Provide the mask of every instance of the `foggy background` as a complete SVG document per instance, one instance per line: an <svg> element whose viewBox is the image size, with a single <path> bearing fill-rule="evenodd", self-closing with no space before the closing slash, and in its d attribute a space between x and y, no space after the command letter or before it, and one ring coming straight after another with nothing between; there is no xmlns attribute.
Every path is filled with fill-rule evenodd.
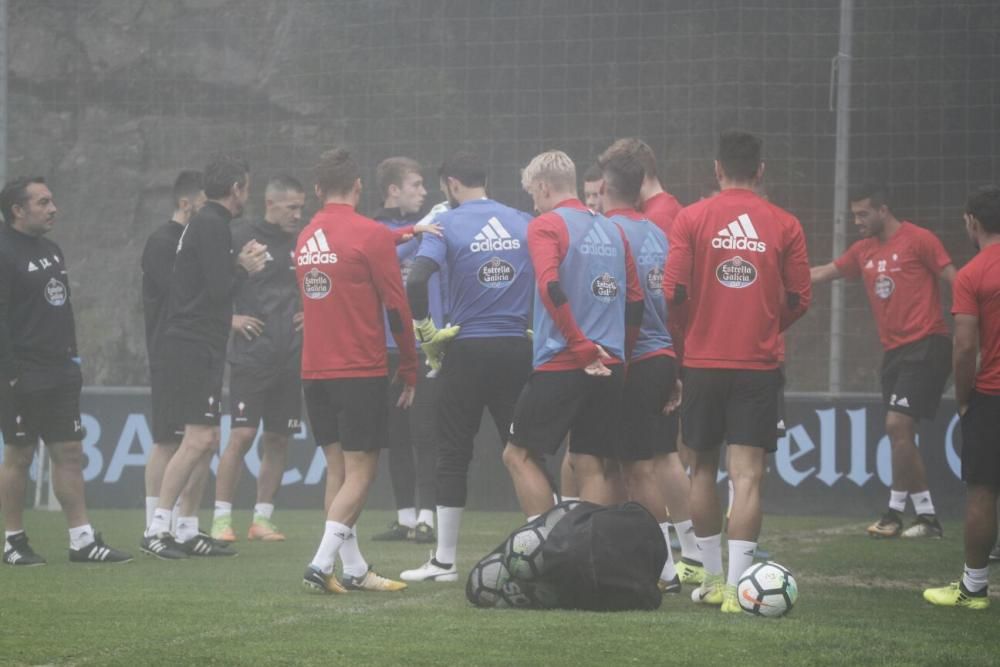
<svg viewBox="0 0 1000 667"><path fill-rule="evenodd" d="M313 165L321 152L337 144L351 145L366 171L365 211L375 209L373 167L386 156L408 155L427 165L428 188L436 199L436 167L447 153L469 147L487 158L492 197L529 210L531 201L519 188L519 169L541 150L560 147L574 157L580 174L615 137L639 135L657 151L663 185L687 205L712 184L712 159L719 131L735 126L763 135L768 196L802 219L813 264L831 260L835 116L831 102L831 62L838 49L839 2L647 0L322 0L9 0L8 177L39 174L49 179L60 214L52 236L68 259L86 382L101 385L146 385L147 376L141 311L139 257L148 233L171 216L170 187L179 169L202 168L214 152L240 152L251 161L252 187L247 217L261 215L265 179L282 171L297 176L311 190ZM972 254L961 219L965 196L977 185L1000 181L1000 3L990 0L951 2L889 0L855 3L849 182L875 179L890 185L896 215L936 231L960 267ZM830 287L818 287L812 311L788 334L788 388L801 391L827 389ZM881 349L860 283L847 288L844 390L875 391Z"/></svg>

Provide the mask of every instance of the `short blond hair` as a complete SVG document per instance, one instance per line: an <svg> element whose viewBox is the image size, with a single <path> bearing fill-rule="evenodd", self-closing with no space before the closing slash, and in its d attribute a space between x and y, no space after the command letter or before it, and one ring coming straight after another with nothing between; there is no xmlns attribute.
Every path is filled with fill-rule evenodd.
<svg viewBox="0 0 1000 667"><path fill-rule="evenodd" d="M527 190L538 180L544 181L552 187L558 190L567 190L576 191L576 168L574 162L565 152L557 150L550 150L542 153L534 157L522 171L522 187Z"/></svg>

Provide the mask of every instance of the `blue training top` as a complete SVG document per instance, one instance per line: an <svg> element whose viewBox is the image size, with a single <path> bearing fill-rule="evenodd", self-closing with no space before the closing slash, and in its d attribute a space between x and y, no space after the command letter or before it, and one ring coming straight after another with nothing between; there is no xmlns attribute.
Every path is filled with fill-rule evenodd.
<svg viewBox="0 0 1000 667"><path fill-rule="evenodd" d="M490 199L485 198L468 201L434 219L443 227L443 237L424 235L416 256L429 258L437 263L441 271L452 324L462 326L457 339L524 336L528 327L534 276L527 245L527 228L532 216Z"/></svg>
<svg viewBox="0 0 1000 667"><path fill-rule="evenodd" d="M559 281L569 303L573 316L586 338L600 345L611 355L624 361L625 335L625 311L627 287L625 244L619 227L600 214L592 211L563 207L553 210L565 223L569 239L567 252L559 268ZM536 289L534 317L534 368L542 366L566 348L566 341L544 306Z"/></svg>

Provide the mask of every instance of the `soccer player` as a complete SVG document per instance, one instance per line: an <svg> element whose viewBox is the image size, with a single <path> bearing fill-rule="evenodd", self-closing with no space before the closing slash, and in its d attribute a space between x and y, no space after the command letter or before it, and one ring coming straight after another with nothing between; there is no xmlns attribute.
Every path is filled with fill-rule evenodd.
<svg viewBox="0 0 1000 667"><path fill-rule="evenodd" d="M253 239L268 246L268 260L263 270L241 283L235 294L229 349L231 430L229 440L218 465L214 516L211 532L213 539L231 543L237 539L232 523L232 502L243 468L243 461L262 425L259 446L261 459L252 521L247 536L247 540L282 541L286 538L272 522L275 494L280 487L285 468L290 435L299 430L301 415L301 388L300 369L302 313L294 270L293 253L305 200L304 188L293 176L277 175L268 182L265 191L265 213L262 221L240 221L232 228L232 248L235 253Z"/></svg>
<svg viewBox="0 0 1000 667"><path fill-rule="evenodd" d="M407 289L418 335L429 348L428 356L435 362L443 338L430 318L429 295L433 275L445 275L452 321L458 329L441 363L438 425L441 439L438 449L437 472L438 540L432 559L420 567L400 574L405 581L455 581L458 537L463 510L466 503L468 469L484 408L488 408L502 442L508 435L515 402L531 371L531 344L525 333L529 325L533 277L527 242L529 215L486 198L486 166L477 156L461 151L446 159L439 171L442 188L453 208L437 217L443 228L443 237L425 236L409 274Z"/></svg>
<svg viewBox="0 0 1000 667"><path fill-rule="evenodd" d="M622 229L600 214L588 209L577 199L575 164L562 151L549 151L536 156L522 172L522 185L531 196L539 215L528 227L528 245L536 280L533 335L533 373L519 397L503 459L511 475L522 509L530 519L553 507L551 486L540 457L554 453L569 432L572 463L580 488L580 499L605 505L614 497L613 478L618 469L614 454L624 377L623 361L630 358L643 316L643 294L630 248Z"/></svg>
<svg viewBox="0 0 1000 667"><path fill-rule="evenodd" d="M343 477L328 505L324 533L316 554L304 574L303 583L308 589L326 593L342 593L350 590L399 591L407 585L382 577L372 571L358 549L354 528L376 473L380 449L385 443L388 418L385 398L389 384L384 312L400 352L399 368L393 381L403 383L397 406L408 409L412 404L416 385L417 359L411 316L400 274L393 233L384 226L355 212L362 190L360 168L348 150L341 148L324 152L317 168L316 194L324 206L300 234L296 246L296 273L301 292L304 313L302 373L307 411L317 444L327 450L328 462L342 451ZM339 582L334 574L334 564L339 551L343 562L343 576Z"/></svg>
<svg viewBox="0 0 1000 667"><path fill-rule="evenodd" d="M153 446L145 467L146 515L144 527L148 527L159 500L159 491L166 465L175 452L183 435L183 426L166 423L166 396L163 385L164 371L155 352L156 341L162 331L167 318L169 287L178 245L181 235L192 217L205 203L202 171L186 170L179 173L173 187L174 212L170 220L157 228L149 237L144 247L141 260L143 305L147 352L150 374L151 404ZM202 469L190 479L182 492L175 510L178 515L191 515L196 511L209 475L208 469Z"/></svg>
<svg viewBox="0 0 1000 667"><path fill-rule="evenodd" d="M82 471L82 430L79 403L82 379L77 348L69 278L61 248L45 237L54 228L57 211L52 194L43 177L9 180L0 193L0 210L6 223L0 229L0 421L4 442L4 455L0 470L0 506L4 522L3 563L14 566L38 566L47 562L31 548L23 522L25 489L39 437L44 441L52 463L52 484L69 526L69 562L113 563L131 561L131 555L106 545L87 518Z"/></svg>
<svg viewBox="0 0 1000 667"><path fill-rule="evenodd" d="M418 387L413 406L407 410L396 407L401 389L399 385L390 386L387 396L389 413L388 444L389 470L398 515L387 530L372 537L376 541L414 540L419 543L434 543L434 489L436 380L418 372ZM383 207L371 217L399 235L396 250L404 285L420 244L420 235L413 232L421 220L421 211L427 194L419 162L406 157L393 157L385 159L375 168L376 185L383 200ZM443 326L441 290L436 276L430 289L431 317L438 326ZM387 327L386 343L389 351L389 375L394 374L400 363L395 341Z"/></svg>
<svg viewBox="0 0 1000 667"><path fill-rule="evenodd" d="M141 543L143 552L164 559L175 559L187 556L234 556L237 552L199 532L197 515L177 517L175 535L170 532L172 509L181 491L200 467L207 467L219 444L220 405L226 348L231 325L234 294L249 275L260 272L268 261L267 247L255 240L247 242L234 259L230 221L242 214L250 187L249 166L244 160L228 156L222 156L213 160L204 171L204 186L207 202L188 224L180 238L169 291L169 306L167 320L156 344L157 363L164 367L164 390L168 397L165 408L167 424L184 424L184 434L176 453L172 456L164 471L158 505Z"/></svg>
<svg viewBox="0 0 1000 667"><path fill-rule="evenodd" d="M984 609L989 606L988 585L989 554L997 538L997 502L1000 495L1000 187L984 187L968 198L964 218L967 231L979 253L958 272L954 282L952 310L955 324L953 361L956 399L960 416L962 437L962 478L967 488L965 520L965 565L961 580L946 587L924 590L924 599L936 605Z"/></svg>
<svg viewBox="0 0 1000 667"><path fill-rule="evenodd" d="M690 483L686 470L689 458L680 433L676 434L674 442L662 444L662 456L655 457L656 471L664 492L671 523L678 537L682 558L677 564L678 573L683 583L701 583L705 573L699 560L688 502ZM645 217L659 228L669 238L671 225L681 207L675 197L664 190L658 176L658 165L654 152L645 142L637 138L623 138L614 142L602 155L605 160L620 158L638 162L642 167L644 174L640 195L640 209ZM680 340L673 340L675 346Z"/></svg>
<svg viewBox="0 0 1000 667"><path fill-rule="evenodd" d="M738 578L752 562L761 525L760 484L765 468L765 456L776 449L777 400L780 378L780 333L805 313L811 298L808 260L802 226L794 216L760 198L753 190L764 174L759 137L733 129L721 135L715 169L721 194L686 207L673 221L664 284L671 319L684 338L684 396L681 408L683 435L693 454L690 506L698 548L705 571L704 583L691 594L695 602L720 605L723 612L741 612L735 591ZM734 483L735 498L728 526L728 576L723 575L721 547L722 514L715 488L722 444L728 443L728 472Z"/></svg>
<svg viewBox="0 0 1000 667"><path fill-rule="evenodd" d="M638 337L629 361L622 402L621 428L618 434L616 458L620 461L629 498L644 506L660 524L667 550L667 556L659 580L660 590L666 593L679 593L681 589L671 550L665 491L657 474L657 459L667 457L667 449L674 451L678 430L676 409L680 396L676 359L667 325L667 305L663 295L663 271L669 243L665 233L636 210L644 173L643 164L621 153L600 156L599 163L603 173L602 198L606 216L623 230L634 255L644 294L643 318Z"/></svg>
<svg viewBox="0 0 1000 667"><path fill-rule="evenodd" d="M880 185L864 185L850 196L854 221L862 237L834 262L811 269L813 285L841 278L862 278L885 352L881 372L882 396L887 410L886 430L891 442L892 481L888 510L866 530L872 537L942 537L943 531L936 517L922 458L916 444L917 421L934 417L951 368L951 344L942 314L939 279L951 283L956 272L951 259L938 238L930 231L896 218L891 209L886 188ZM917 514L916 522L903 531L903 515L908 494Z"/></svg>
<svg viewBox="0 0 1000 667"><path fill-rule="evenodd" d="M602 196L601 192L602 188L603 174L598 164L592 164L583 175L583 182L584 202L588 209L598 212L603 212L602 201Z"/></svg>

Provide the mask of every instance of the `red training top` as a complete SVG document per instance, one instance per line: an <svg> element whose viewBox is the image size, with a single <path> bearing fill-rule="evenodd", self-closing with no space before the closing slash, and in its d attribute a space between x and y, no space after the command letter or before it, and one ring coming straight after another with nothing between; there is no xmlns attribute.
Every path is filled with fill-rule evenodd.
<svg viewBox="0 0 1000 667"><path fill-rule="evenodd" d="M550 283L559 281L559 268L566 255L570 243L565 221L553 210L536 217L529 225L527 237L529 252L535 273L536 285L539 296L550 316L567 342L567 348L534 370L539 371L554 371L583 369L598 358L596 344L585 337L574 317L568 302L556 307L551 300L547 287ZM626 261L626 303L642 302L644 298L633 256L624 233L619 227L625 249ZM630 356L639 332L638 326L629 326L626 330L626 356ZM558 203L554 208L573 208L587 212L587 207L577 199L568 199ZM609 365L623 362L614 358L603 363Z"/></svg>
<svg viewBox="0 0 1000 667"><path fill-rule="evenodd" d="M983 394L1000 395L1000 244L993 244L985 248L958 272L953 287L953 299L952 314L977 316L979 322L980 346L980 364L975 383L975 389Z"/></svg>
<svg viewBox="0 0 1000 667"><path fill-rule="evenodd" d="M674 196L666 192L660 192L643 202L641 210L645 217L655 224L669 237L672 224L678 213L682 210L682 206Z"/></svg>
<svg viewBox="0 0 1000 667"><path fill-rule="evenodd" d="M351 206L344 204L326 204L299 235L296 247L296 270L302 298L304 317L302 367L302 379L327 379L383 376L388 374L384 309L400 354L399 379L407 385L416 385L417 356L409 306L403 286L396 253L394 235L387 227L357 213Z"/></svg>
<svg viewBox="0 0 1000 667"><path fill-rule="evenodd" d="M750 190L733 188L684 208L673 223L664 280L671 330L683 336L685 367L762 370L778 369L784 354L782 332L805 313L811 300L809 263L801 224L793 215L763 199ZM678 293L682 287L686 298L678 305Z"/></svg>
<svg viewBox="0 0 1000 667"><path fill-rule="evenodd" d="M881 342L886 351L938 334L948 336L949 331L943 319L938 278L942 270L952 263L940 240L930 231L904 221L894 235L883 244L876 236L858 240L834 263L841 275L847 278L862 276L877 325Z"/></svg>

